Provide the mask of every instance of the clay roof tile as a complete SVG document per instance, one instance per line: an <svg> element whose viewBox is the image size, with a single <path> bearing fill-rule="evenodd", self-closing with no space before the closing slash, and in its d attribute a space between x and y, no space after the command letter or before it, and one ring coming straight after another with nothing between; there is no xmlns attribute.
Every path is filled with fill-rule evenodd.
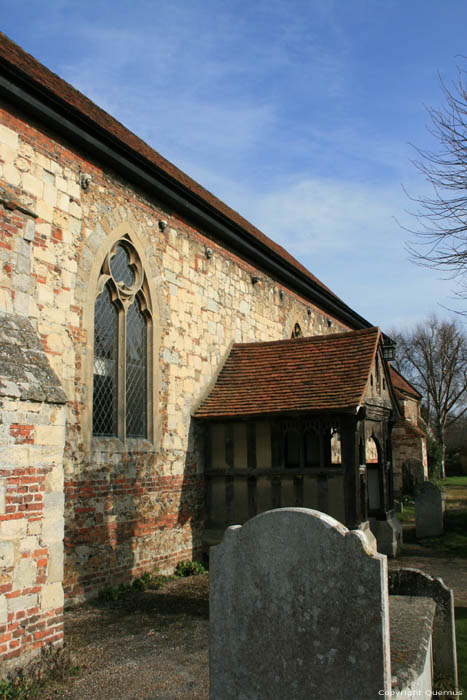
<svg viewBox="0 0 467 700"><path fill-rule="evenodd" d="M377 327L367 329L328 335L258 343L234 344L212 390L193 413L196 418L222 418L300 412L351 410L357 408L363 400L374 358L381 335Z"/></svg>
<svg viewBox="0 0 467 700"><path fill-rule="evenodd" d="M29 80L45 89L56 105L63 105L76 116L81 123L90 126L96 126L105 132L110 138L115 140L151 165L171 180L176 186L180 186L228 219L319 286L336 299L340 299L336 295L282 247L271 239L223 202L162 156L115 119L64 80L44 66L4 34L0 32L0 64L24 75Z"/></svg>

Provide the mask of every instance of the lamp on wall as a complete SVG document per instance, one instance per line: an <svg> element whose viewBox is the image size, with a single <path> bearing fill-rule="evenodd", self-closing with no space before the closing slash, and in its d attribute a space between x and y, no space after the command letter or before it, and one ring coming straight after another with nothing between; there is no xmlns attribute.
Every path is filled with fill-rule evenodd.
<svg viewBox="0 0 467 700"><path fill-rule="evenodd" d="M393 360L395 356L395 352L396 344L392 341L390 341L385 344L382 346L383 356L384 360L389 361Z"/></svg>

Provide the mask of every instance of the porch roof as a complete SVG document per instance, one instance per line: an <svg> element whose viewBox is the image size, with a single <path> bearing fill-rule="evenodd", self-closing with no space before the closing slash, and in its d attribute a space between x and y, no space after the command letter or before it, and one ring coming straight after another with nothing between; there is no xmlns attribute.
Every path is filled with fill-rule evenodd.
<svg viewBox="0 0 467 700"><path fill-rule="evenodd" d="M301 412L332 411L346 411L354 409L362 403L381 334L377 326L368 329L327 335L257 343L234 344L228 357L212 389L193 413L193 417L205 419L241 417Z"/></svg>

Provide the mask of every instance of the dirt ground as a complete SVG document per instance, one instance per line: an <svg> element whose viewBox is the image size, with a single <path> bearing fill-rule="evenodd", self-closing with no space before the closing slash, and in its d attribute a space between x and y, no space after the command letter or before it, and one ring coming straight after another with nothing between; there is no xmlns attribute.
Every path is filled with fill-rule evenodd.
<svg viewBox="0 0 467 700"><path fill-rule="evenodd" d="M208 700L208 574L170 581L161 591L132 592L113 603L80 606L65 613L65 639L81 668L79 676L67 680L61 688L49 689L42 694L40 700L63 698L80 700Z"/></svg>
<svg viewBox="0 0 467 700"><path fill-rule="evenodd" d="M78 675L44 691L37 700L57 700L61 698L72 700L208 700L208 598L209 582L206 574L172 581L159 591L132 592L115 602L95 605L87 604L65 612L65 636L67 644L81 668ZM467 558L452 557L443 552L425 548L415 543L404 544L402 555L397 559L388 561L390 568L407 567L419 569L432 576L442 578L446 585L454 590L455 602L467 608ZM467 502L467 489L450 489L448 496L448 508L465 509Z"/></svg>
<svg viewBox="0 0 467 700"><path fill-rule="evenodd" d="M208 574L172 581L159 591L132 592L114 603L94 605L86 604L65 613L65 632L67 643L81 665L80 674L59 687L45 691L40 700L65 698L75 700L208 700ZM418 568L434 576L439 576L454 590L456 602L467 604L467 559L448 557L415 544L405 545L403 556L390 562L390 568L405 566Z"/></svg>
<svg viewBox="0 0 467 700"><path fill-rule="evenodd" d="M419 569L431 576L441 578L448 587L453 589L454 595L455 605L462 604L467 607L467 558L451 557L437 551L428 549L416 544L408 544L403 546L403 554L398 559L388 560L390 569L405 567Z"/></svg>

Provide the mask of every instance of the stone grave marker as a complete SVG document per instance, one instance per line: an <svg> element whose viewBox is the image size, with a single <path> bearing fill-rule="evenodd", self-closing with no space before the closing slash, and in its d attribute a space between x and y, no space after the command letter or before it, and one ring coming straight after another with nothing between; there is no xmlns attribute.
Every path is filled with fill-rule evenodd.
<svg viewBox="0 0 467 700"><path fill-rule="evenodd" d="M387 564L385 556L374 552L361 532L349 530L329 516L314 510L299 508L284 508L262 513L243 525L228 528L221 543L211 549L210 574L210 700L316 700L348 698L371 700L391 691L388 607Z"/></svg>
<svg viewBox="0 0 467 700"><path fill-rule="evenodd" d="M415 487L415 505L416 527L416 534L417 538L433 537L442 536L444 529L444 517L445 505L444 494L436 485L429 481L425 481Z"/></svg>
<svg viewBox="0 0 467 700"><path fill-rule="evenodd" d="M389 593L392 595L430 598L434 600L436 604L433 633L433 667L434 675L443 678L449 678L453 687L457 691L458 684L456 637L453 590L447 588L443 581L439 578L434 578L417 569L405 568L389 571Z"/></svg>

